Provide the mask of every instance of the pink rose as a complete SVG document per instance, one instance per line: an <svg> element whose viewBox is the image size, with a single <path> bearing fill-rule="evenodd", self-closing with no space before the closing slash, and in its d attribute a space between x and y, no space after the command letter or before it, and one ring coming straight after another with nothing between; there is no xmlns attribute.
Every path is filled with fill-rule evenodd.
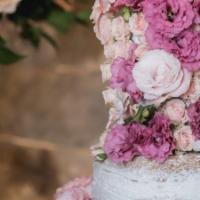
<svg viewBox="0 0 200 200"><path fill-rule="evenodd" d="M193 147L194 137L192 133L192 130L190 126L184 126L178 129L174 132L174 137L176 140L177 149L183 151L192 151Z"/></svg>
<svg viewBox="0 0 200 200"><path fill-rule="evenodd" d="M99 21L95 24L94 28L94 32L95 32L97 37L101 42L104 45L108 44L112 42L112 35L111 28L112 22L108 15L104 15L100 17Z"/></svg>
<svg viewBox="0 0 200 200"><path fill-rule="evenodd" d="M145 19L143 14L141 13L136 14L136 13L132 15L129 20L130 31L132 32L133 36L132 38L135 43L138 44L145 44L145 32L148 26L148 24Z"/></svg>
<svg viewBox="0 0 200 200"><path fill-rule="evenodd" d="M90 178L76 178L75 180L69 183L62 188L58 189L56 193L56 200L92 200L91 195L91 187L92 179Z"/></svg>
<svg viewBox="0 0 200 200"><path fill-rule="evenodd" d="M127 24L122 16L121 16L114 18L112 21L112 35L115 40L123 40L123 41L130 36L130 33L128 24Z"/></svg>
<svg viewBox="0 0 200 200"><path fill-rule="evenodd" d="M147 52L135 65L132 71L133 77L135 81L137 88L144 93L144 99L149 100L155 100L167 95L169 97L178 97L185 93L188 89L190 84L191 78L191 73L184 69L182 69L181 64L178 59L173 56L173 55L166 52L162 50L153 50Z"/></svg>
<svg viewBox="0 0 200 200"><path fill-rule="evenodd" d="M170 120L174 122L179 123L183 121L184 121L186 111L186 107L184 102L182 100L178 99L174 99L169 101L168 101L165 106L164 109L164 113Z"/></svg>

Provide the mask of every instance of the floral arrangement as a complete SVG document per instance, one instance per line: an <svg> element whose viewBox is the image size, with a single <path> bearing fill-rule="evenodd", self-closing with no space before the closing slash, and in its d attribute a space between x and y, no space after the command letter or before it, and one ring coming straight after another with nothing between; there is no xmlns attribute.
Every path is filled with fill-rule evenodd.
<svg viewBox="0 0 200 200"><path fill-rule="evenodd" d="M118 164L126 163L134 160L135 157L142 156L148 159L161 163L165 162L170 156L175 155L178 151L185 152L200 152L200 0L96 0L93 9L91 17L94 23L94 30L98 39L104 47L105 63L101 65L102 76L103 82L108 82L108 88L102 93L106 104L110 104L109 117L109 121L99 143L92 148L92 152L97 160L102 161L108 159Z"/></svg>
<svg viewBox="0 0 200 200"><path fill-rule="evenodd" d="M46 30L44 24L51 26L61 33L65 32L69 27L72 23L77 22L83 24L88 24L89 20L90 11L88 11L86 6L87 0L24 0L0 0L0 23L1 29L6 29L5 24L9 23L13 24L16 28L16 35L20 36L21 38L30 42L32 46L36 48L40 46L41 38L47 40L53 47L57 48L56 42L52 36ZM22 59L28 55L23 55L19 52L12 51L12 45L7 40L7 36L5 31L1 31L0 36L0 64L5 65L12 64Z"/></svg>

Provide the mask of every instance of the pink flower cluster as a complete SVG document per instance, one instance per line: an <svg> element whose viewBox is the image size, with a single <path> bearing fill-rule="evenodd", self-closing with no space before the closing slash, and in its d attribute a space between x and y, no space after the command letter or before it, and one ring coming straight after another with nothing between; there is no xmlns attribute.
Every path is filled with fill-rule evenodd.
<svg viewBox="0 0 200 200"><path fill-rule="evenodd" d="M195 24L199 24L200 13L199 10L200 5L199 0L194 1L182 0L145 0L143 5L145 18L149 24L148 28L146 32L146 39L148 44L151 49L163 49L173 54L182 62L184 67L190 71L196 71L200 69L200 32L195 29Z"/></svg>
<svg viewBox="0 0 200 200"><path fill-rule="evenodd" d="M172 132L170 126L170 122L168 118L158 112L147 127L143 125L136 123L125 125L117 125L113 127L110 133L107 137L105 142L104 149L109 159L116 163L123 163L128 162L132 160L137 156L142 155L149 159L155 160L160 163L164 162L169 156L173 154L173 150L175 149L175 142L172 136Z"/></svg>
<svg viewBox="0 0 200 200"><path fill-rule="evenodd" d="M138 90L136 86L132 75L133 63L121 57L117 57L113 62L111 66L111 72L112 76L110 81L112 89L113 88L123 89L121 90L128 93L129 93L132 98L135 102L139 102L140 101L142 97L142 93Z"/></svg>
<svg viewBox="0 0 200 200"><path fill-rule="evenodd" d="M89 178L82 177L84 178L77 178L73 181L68 183L68 184L61 188L57 190L55 198L57 200L92 200L91 195L91 186L92 180L89 176Z"/></svg>

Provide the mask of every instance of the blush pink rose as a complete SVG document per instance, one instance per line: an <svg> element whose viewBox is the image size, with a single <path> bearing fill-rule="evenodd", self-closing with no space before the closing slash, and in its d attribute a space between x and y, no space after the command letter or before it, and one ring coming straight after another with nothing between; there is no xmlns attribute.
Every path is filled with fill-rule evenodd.
<svg viewBox="0 0 200 200"><path fill-rule="evenodd" d="M101 45L105 45L111 43L113 38L112 37L112 28L111 30L112 21L109 17L108 15L104 15L100 17L99 21L95 24L94 28L94 32L95 32L97 37L100 41L103 44Z"/></svg>
<svg viewBox="0 0 200 200"><path fill-rule="evenodd" d="M185 151L192 151L193 147L193 144L195 139L192 133L192 130L190 126L184 126L178 129L174 132L174 137L176 141L176 145L178 150Z"/></svg>
<svg viewBox="0 0 200 200"><path fill-rule="evenodd" d="M186 70L181 67L181 64L178 59L171 54L168 53L163 50L151 50L146 53L135 65L132 71L132 74L135 81L137 87L140 91L144 93L144 99L149 100L155 100L167 95L169 97L178 97L185 93L188 89L191 81L192 74Z"/></svg>
<svg viewBox="0 0 200 200"><path fill-rule="evenodd" d="M56 193L56 200L92 200L91 195L91 187L92 179L90 178L76 178L75 180L69 183L62 188L58 189Z"/></svg>
<svg viewBox="0 0 200 200"><path fill-rule="evenodd" d="M115 40L123 40L123 41L130 36L130 33L128 24L127 24L122 16L121 16L114 18L112 21L112 35Z"/></svg>
<svg viewBox="0 0 200 200"><path fill-rule="evenodd" d="M178 99L171 99L173 100L168 101L165 106L164 109L164 114L173 122L180 123L180 122L184 121L185 116L186 112L186 108L185 104L182 100Z"/></svg>

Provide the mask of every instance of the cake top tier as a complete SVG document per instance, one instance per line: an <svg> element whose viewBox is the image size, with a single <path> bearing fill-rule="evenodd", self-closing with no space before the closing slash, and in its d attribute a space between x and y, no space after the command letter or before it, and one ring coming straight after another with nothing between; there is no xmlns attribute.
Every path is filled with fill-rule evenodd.
<svg viewBox="0 0 200 200"><path fill-rule="evenodd" d="M104 133L100 140L99 144L93 147L93 152L96 158L100 160L108 159L119 164L129 162L140 156L162 163L178 151L189 152L200 152L200 0L96 0L93 9L91 17L94 23L94 30L97 36L104 48L105 62L101 66L103 81L108 83L108 87L103 93L106 104L110 104L109 116L109 120Z"/></svg>

